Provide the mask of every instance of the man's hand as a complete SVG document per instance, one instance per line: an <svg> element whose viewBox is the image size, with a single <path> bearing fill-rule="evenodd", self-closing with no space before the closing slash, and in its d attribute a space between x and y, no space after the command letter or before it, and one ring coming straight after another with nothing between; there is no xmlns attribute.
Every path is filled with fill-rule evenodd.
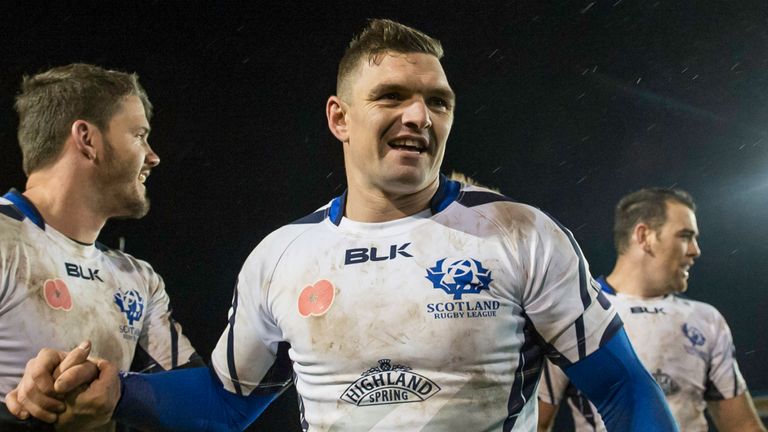
<svg viewBox="0 0 768 432"><path fill-rule="evenodd" d="M109 423L121 394L117 368L111 363L103 359L90 359L90 361L72 367L62 372L54 384L54 388L57 392L66 393L65 403L67 409L59 415L56 424L57 431L75 431L88 430Z"/></svg>
<svg viewBox="0 0 768 432"><path fill-rule="evenodd" d="M12 390L6 397L6 404L9 411L20 419L25 420L31 415L45 422L52 423L56 421L59 414L65 411L64 394L55 388L55 381L62 371L76 367L66 375L72 379L78 379L83 380L78 385L93 379L97 371L95 367L87 367L90 363L86 361L91 348L90 342L86 340L68 354L64 352L46 348L42 349L35 358L31 359L27 364L22 378L16 389Z"/></svg>
<svg viewBox="0 0 768 432"><path fill-rule="evenodd" d="M8 393L6 403L8 410L22 420L32 416L49 423L55 423L58 431L75 431L93 428L108 423L120 396L120 386L116 367L104 359L87 359L91 346L87 341L68 353L45 348L37 356L29 361L21 381L16 389Z"/></svg>

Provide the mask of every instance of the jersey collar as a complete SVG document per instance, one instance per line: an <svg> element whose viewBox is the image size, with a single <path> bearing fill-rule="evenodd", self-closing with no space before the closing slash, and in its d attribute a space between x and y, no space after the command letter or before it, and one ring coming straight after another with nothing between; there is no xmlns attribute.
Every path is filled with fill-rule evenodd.
<svg viewBox="0 0 768 432"><path fill-rule="evenodd" d="M42 217L32 202L28 200L25 196L16 189L14 187L2 197L12 202L14 206L41 229L45 230L45 223Z"/></svg>
<svg viewBox="0 0 768 432"><path fill-rule="evenodd" d="M436 214L442 211L457 199L461 189L461 183L453 180L448 179L444 174L439 174L439 185L437 190L430 201L430 208L432 215ZM341 222L346 204L347 194L346 189L343 194L333 199L328 212L328 218L333 224L338 226Z"/></svg>
<svg viewBox="0 0 768 432"><path fill-rule="evenodd" d="M603 291L610 294L616 294L616 290L608 283L604 276L600 276L595 280L600 284L602 291Z"/></svg>

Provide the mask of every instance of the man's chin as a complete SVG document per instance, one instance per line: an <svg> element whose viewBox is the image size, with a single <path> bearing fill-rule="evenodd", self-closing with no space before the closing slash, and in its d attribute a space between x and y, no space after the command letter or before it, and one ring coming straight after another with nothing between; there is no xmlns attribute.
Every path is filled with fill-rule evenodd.
<svg viewBox="0 0 768 432"><path fill-rule="evenodd" d="M150 207L150 202L148 198L145 198L141 200L137 200L133 202L127 203L126 207L119 213L110 219L118 220L135 219L140 219L147 215L149 211Z"/></svg>

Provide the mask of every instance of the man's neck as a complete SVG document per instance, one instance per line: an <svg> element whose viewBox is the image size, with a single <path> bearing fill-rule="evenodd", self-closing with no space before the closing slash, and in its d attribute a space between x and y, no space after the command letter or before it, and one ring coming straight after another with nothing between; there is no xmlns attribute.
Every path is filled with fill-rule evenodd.
<svg viewBox="0 0 768 432"><path fill-rule="evenodd" d="M635 261L626 256L620 255L612 272L605 278L607 283L618 293L644 298L657 297L666 294L654 288L646 274L642 264Z"/></svg>
<svg viewBox="0 0 768 432"><path fill-rule="evenodd" d="M418 213L428 208L431 200L439 186L439 178L425 188L414 193L408 194L389 194L379 190L375 190L349 185L345 212L345 216L352 220L360 222L385 222L395 220Z"/></svg>
<svg viewBox="0 0 768 432"><path fill-rule="evenodd" d="M71 239L83 243L94 243L106 222L107 218L98 214L93 208L89 191L82 185L77 185L70 181L41 173L33 173L28 180L26 189L23 194L37 209L47 224Z"/></svg>

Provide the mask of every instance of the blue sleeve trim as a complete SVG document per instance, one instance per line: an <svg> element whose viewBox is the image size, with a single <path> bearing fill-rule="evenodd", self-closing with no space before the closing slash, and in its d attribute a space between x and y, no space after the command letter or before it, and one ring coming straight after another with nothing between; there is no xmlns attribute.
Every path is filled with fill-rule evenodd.
<svg viewBox="0 0 768 432"><path fill-rule="evenodd" d="M677 426L660 389L638 359L623 328L621 328L602 347L585 358L565 368L566 374L578 389L585 393L596 406L604 421L608 430L631 431L678 431Z"/></svg>
<svg viewBox="0 0 768 432"><path fill-rule="evenodd" d="M208 368L192 368L149 374L139 374L129 373L121 375L121 398L115 410L114 419L126 425L144 429L172 431L224 431L243 430L259 416L287 387L275 388L273 393L258 392L246 397L233 394L224 389L214 372Z"/></svg>

